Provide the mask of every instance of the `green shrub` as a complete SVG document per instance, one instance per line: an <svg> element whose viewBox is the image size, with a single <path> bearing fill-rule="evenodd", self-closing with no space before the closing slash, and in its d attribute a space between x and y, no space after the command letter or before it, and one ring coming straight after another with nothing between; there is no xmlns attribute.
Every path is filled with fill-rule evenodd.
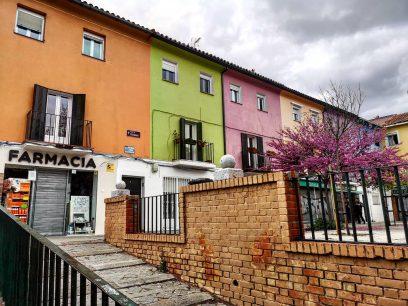
<svg viewBox="0 0 408 306"><path fill-rule="evenodd" d="M324 230L324 225L323 218L320 217L315 220L314 221L314 229L317 230ZM326 225L328 230L334 230L336 229L336 225L334 220L328 220L326 217Z"/></svg>

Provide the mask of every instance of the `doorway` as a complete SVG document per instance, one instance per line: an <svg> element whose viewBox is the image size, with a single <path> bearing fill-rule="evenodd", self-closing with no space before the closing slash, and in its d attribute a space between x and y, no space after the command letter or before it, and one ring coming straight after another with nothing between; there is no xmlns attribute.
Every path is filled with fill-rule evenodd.
<svg viewBox="0 0 408 306"><path fill-rule="evenodd" d="M124 181L126 185L126 189L130 190L130 194L133 195L137 195L140 197L142 197L143 191L143 178L141 177L126 176L122 176L122 181Z"/></svg>
<svg viewBox="0 0 408 306"><path fill-rule="evenodd" d="M68 219L68 234L89 234L93 232L95 224L95 211L94 207L95 202L93 198L94 196L94 173L90 171L72 171L71 176L69 210L67 215Z"/></svg>

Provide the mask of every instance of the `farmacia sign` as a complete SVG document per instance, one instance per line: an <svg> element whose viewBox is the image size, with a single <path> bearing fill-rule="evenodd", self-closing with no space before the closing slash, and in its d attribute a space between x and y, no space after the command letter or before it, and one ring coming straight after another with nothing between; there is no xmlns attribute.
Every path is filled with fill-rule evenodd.
<svg viewBox="0 0 408 306"><path fill-rule="evenodd" d="M38 152L34 152L30 153L26 151L21 152L18 150L10 150L9 152L8 161L10 162L17 161L18 163L22 163L42 165L50 165L71 167L78 168L91 168L95 169L96 167L94 160L91 158L88 159L84 157L74 156L70 156L68 157L64 155L53 154Z"/></svg>

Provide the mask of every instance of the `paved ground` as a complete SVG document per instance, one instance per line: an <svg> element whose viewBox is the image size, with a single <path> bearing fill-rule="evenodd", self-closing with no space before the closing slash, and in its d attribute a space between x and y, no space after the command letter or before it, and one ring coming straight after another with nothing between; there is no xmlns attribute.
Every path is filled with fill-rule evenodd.
<svg viewBox="0 0 408 306"><path fill-rule="evenodd" d="M102 236L73 236L69 237L54 237L48 238L66 252L77 259L81 263L93 271L99 276L136 303L143 305L163 305L167 306L176 305L184 306L191 305L225 305L216 301L212 295L197 288L177 280L173 275L161 272L155 267L146 263L142 260L126 253L120 249L112 246L104 242Z"/></svg>
<svg viewBox="0 0 408 306"><path fill-rule="evenodd" d="M391 222L391 226L389 227L392 241L392 243L401 244L406 243L406 239L402 222ZM384 223L376 222L372 223L373 236L374 242L379 243L387 243L387 237ZM357 238L359 242L370 242L370 238L367 224L356 224L356 228ZM352 226L350 223L349 227L350 231L350 235L349 236L344 228L342 231L342 237L343 241L353 241L353 233ZM328 230L328 236L329 240L334 241L338 241L338 236L336 230ZM324 240L324 230L315 231L315 239ZM310 230L305 231L305 238L312 239L312 234Z"/></svg>

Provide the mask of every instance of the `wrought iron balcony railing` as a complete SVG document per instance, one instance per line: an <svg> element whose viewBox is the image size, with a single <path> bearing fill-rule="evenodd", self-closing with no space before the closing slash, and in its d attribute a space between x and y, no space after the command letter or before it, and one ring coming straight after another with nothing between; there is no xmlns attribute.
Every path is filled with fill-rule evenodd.
<svg viewBox="0 0 408 306"><path fill-rule="evenodd" d="M92 121L84 120L80 120L64 115L55 115L55 114L30 111L27 116L26 139L67 146L80 146L88 148L91 148Z"/></svg>
<svg viewBox="0 0 408 306"><path fill-rule="evenodd" d="M211 163L214 163L214 144L206 142L201 140L187 139L174 139L174 160L178 160L182 159L184 160L199 161Z"/></svg>

